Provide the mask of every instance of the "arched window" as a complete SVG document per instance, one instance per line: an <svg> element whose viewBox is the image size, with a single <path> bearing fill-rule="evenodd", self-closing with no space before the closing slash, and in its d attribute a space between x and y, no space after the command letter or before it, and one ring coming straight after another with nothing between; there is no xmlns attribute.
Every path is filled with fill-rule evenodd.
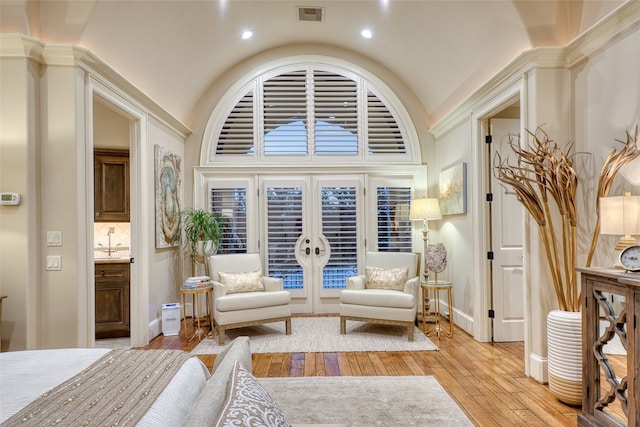
<svg viewBox="0 0 640 427"><path fill-rule="evenodd" d="M390 104L376 85L367 78L336 66L300 64L287 66L266 73L245 85L242 92L234 94L236 102L224 103L209 135L205 163L232 161L268 161L286 162L286 158L294 158L298 161L330 161L334 158L383 162L415 163L407 130L401 119L403 111L399 102Z"/></svg>

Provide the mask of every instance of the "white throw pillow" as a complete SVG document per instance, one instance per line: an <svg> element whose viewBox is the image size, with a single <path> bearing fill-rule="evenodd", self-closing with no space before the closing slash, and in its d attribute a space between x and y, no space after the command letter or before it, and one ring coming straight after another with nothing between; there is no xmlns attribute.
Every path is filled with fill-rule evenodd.
<svg viewBox="0 0 640 427"><path fill-rule="evenodd" d="M389 269L373 267L366 267L366 276L365 289L383 289L403 291L408 278L408 267L400 268L391 268Z"/></svg>
<svg viewBox="0 0 640 427"><path fill-rule="evenodd" d="M290 427L290 423L284 414L262 385L256 379L239 361L236 360L228 382L226 400L220 416L215 427L232 426L253 426L276 427Z"/></svg>
<svg viewBox="0 0 640 427"><path fill-rule="evenodd" d="M260 291L264 291L264 285L262 277L262 273L261 269L256 271L239 273L223 272L218 273L220 283L224 285L228 294L244 292Z"/></svg>

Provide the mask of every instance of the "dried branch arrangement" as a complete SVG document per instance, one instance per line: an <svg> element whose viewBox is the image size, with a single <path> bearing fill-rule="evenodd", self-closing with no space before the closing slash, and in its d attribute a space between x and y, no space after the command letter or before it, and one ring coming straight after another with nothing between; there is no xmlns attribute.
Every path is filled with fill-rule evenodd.
<svg viewBox="0 0 640 427"><path fill-rule="evenodd" d="M592 237L591 244L586 263L586 267L590 267L594 255L600 232L601 221L600 214L600 198L608 196L618 171L624 166L640 156L640 151L638 147L638 126L636 126L632 136L627 130L626 135L626 141L616 140L624 146L619 152L614 148L605 161L600 172L596 197L596 222Z"/></svg>
<svg viewBox="0 0 640 427"><path fill-rule="evenodd" d="M550 270L559 308L566 311L580 311L580 299L576 274L577 236L576 198L578 182L578 177L573 165L573 158L570 153L572 148L571 144L561 149L542 129L538 128L535 133L526 130L532 140L529 144L521 145L519 136L514 136L508 144L515 155L515 162L496 154L494 171L498 180L516 193L518 199L538 225Z"/></svg>

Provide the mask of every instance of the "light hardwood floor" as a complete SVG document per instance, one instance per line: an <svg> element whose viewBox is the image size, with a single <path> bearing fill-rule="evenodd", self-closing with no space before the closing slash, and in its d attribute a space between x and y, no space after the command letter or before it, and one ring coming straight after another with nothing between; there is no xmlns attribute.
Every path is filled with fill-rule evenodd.
<svg viewBox="0 0 640 427"><path fill-rule="evenodd" d="M524 352L523 343L481 343L457 328L453 338L434 339L440 351L410 352L303 353L253 354L253 369L255 377L326 376L382 376L433 375L476 426L576 426L579 409L562 404L551 395L546 385L540 384L524 375ZM190 352L197 344L197 340L190 342L184 339L181 332L180 336L158 337L152 340L146 349L179 349ZM215 360L215 355L199 356L210 370Z"/></svg>

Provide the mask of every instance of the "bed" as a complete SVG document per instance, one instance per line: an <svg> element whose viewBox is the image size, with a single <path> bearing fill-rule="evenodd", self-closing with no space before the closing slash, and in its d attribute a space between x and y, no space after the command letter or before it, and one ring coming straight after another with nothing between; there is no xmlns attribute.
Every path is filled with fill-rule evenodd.
<svg viewBox="0 0 640 427"><path fill-rule="evenodd" d="M124 352L149 354L154 351L132 350L121 350L114 352L108 349L56 349L52 350L35 350L0 353L0 422L10 426L5 421L27 408L30 403L38 399L45 393L72 378L78 378L102 364L106 364L105 359L117 360L119 364ZM129 423L120 423L119 425L131 425L155 427L162 426L177 426L181 425L210 377L208 369L197 357L189 357L187 353L176 351L156 350L158 358L163 351L162 357L181 357L165 363L167 374L156 368L147 368L157 371L153 374L164 379L155 383L158 390L154 391L149 405ZM86 406L88 400L84 394L78 401ZM90 425L104 425L99 422L91 422ZM175 363L173 373L168 366ZM138 383L146 381L143 376ZM137 395L143 393L136 391Z"/></svg>

